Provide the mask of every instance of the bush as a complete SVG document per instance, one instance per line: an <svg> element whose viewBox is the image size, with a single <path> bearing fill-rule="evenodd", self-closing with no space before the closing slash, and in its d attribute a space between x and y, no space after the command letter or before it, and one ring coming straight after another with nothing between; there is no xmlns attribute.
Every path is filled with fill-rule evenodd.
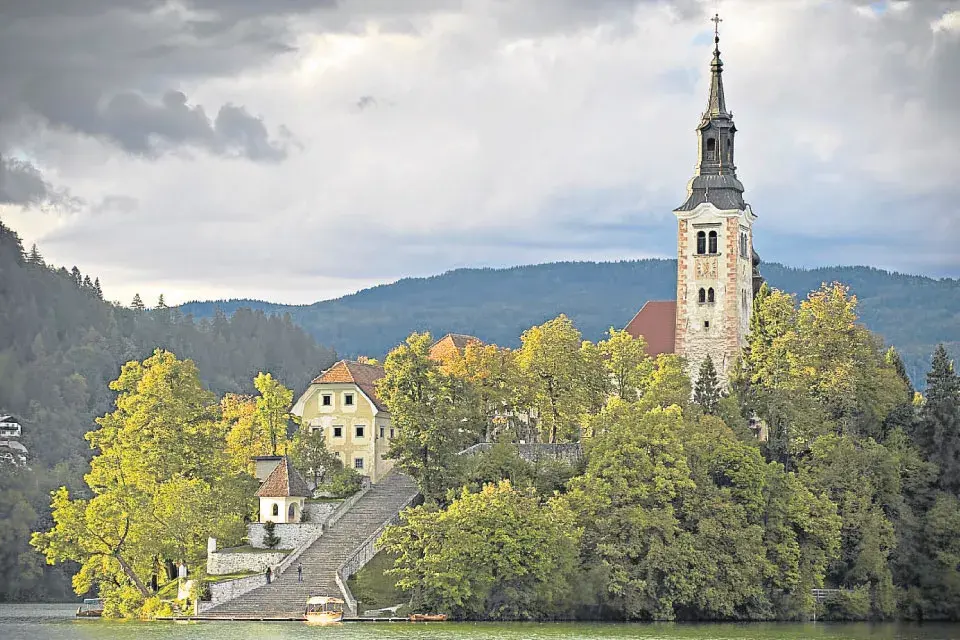
<svg viewBox="0 0 960 640"><path fill-rule="evenodd" d="M359 473L352 469L344 468L337 472L326 486L326 491L336 497L341 498L345 498L351 496L361 489L362 485L362 477Z"/></svg>
<svg viewBox="0 0 960 640"><path fill-rule="evenodd" d="M169 603L162 600L156 596L145 599L140 611L140 617L143 619L154 619L158 617L168 617L173 615L173 611L172 607Z"/></svg>
<svg viewBox="0 0 960 640"><path fill-rule="evenodd" d="M830 595L823 603L825 611L823 615L824 619L851 621L860 621L869 619L871 614L871 600L869 588L864 585L853 590L845 590Z"/></svg>

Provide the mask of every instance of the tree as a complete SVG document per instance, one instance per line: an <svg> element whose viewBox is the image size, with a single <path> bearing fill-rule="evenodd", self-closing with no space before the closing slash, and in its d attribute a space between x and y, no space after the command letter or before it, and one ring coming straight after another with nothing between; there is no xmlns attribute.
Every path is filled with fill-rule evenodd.
<svg viewBox="0 0 960 640"><path fill-rule="evenodd" d="M27 258L27 263L40 266L46 266L36 244L34 243L32 246Z"/></svg>
<svg viewBox="0 0 960 640"><path fill-rule="evenodd" d="M328 480L337 471L343 467L342 461L327 449L323 431L318 429L309 431L301 429L295 435L290 448L291 456L295 467L303 473L313 477L315 487Z"/></svg>
<svg viewBox="0 0 960 640"><path fill-rule="evenodd" d="M103 300L103 293L100 282L98 277L94 279L93 288L95 294L98 299Z"/></svg>
<svg viewBox="0 0 960 640"><path fill-rule="evenodd" d="M641 337L636 339L625 330L617 330L612 327L607 332L608 338L597 343L597 348L602 356L603 366L613 382L613 393L625 400L636 400L638 390L644 378L652 373L653 361L646 353L646 341Z"/></svg>
<svg viewBox="0 0 960 640"><path fill-rule="evenodd" d="M914 435L914 440L925 457L939 466L939 488L960 496L960 380L942 344L937 347L933 356L932 367L927 376L927 390Z"/></svg>
<svg viewBox="0 0 960 640"><path fill-rule="evenodd" d="M146 308L139 294L140 293L135 293L135 294L131 303L131 308L136 311L144 311Z"/></svg>
<svg viewBox="0 0 960 640"><path fill-rule="evenodd" d="M161 293L158 298L157 304L156 305L156 309L160 310L168 308L166 304L165 305L164 295Z"/></svg>
<svg viewBox="0 0 960 640"><path fill-rule="evenodd" d="M253 480L232 474L225 460L223 424L217 419L215 397L201 385L194 362L179 360L169 352L158 350L148 360L126 363L111 387L117 394L114 411L96 420L99 428L86 434L92 448L98 450L84 479L93 497L71 497L65 487L55 492L52 505L54 526L50 531L35 534L31 542L53 563L71 560L82 564L73 586L81 594L97 584L107 600L130 597L144 599L150 594L145 584L157 557L175 558L198 564L205 554L204 541L209 534L227 541L238 541L243 533L243 516L253 510Z"/></svg>
<svg viewBox="0 0 960 640"><path fill-rule="evenodd" d="M556 318L526 331L521 336L522 345L517 353L516 363L525 380L524 388L527 400L535 409L540 422L541 437L551 443L575 441L579 439L582 419L588 408L596 403L596 398L589 392L596 389L596 381L601 380L604 373L583 357L581 350L582 338L580 333L566 316L562 314Z"/></svg>
<svg viewBox="0 0 960 640"><path fill-rule="evenodd" d="M269 439L271 450L270 455L282 455L287 453L289 425L297 422L297 417L289 413L292 402L292 391L273 378L271 374L261 372L254 380L254 385L260 395L256 399L256 419L259 426Z"/></svg>
<svg viewBox="0 0 960 640"><path fill-rule="evenodd" d="M385 375L377 382L377 392L389 411L398 434L391 442L388 456L396 461L399 468L416 479L424 496L429 500L442 500L448 489L459 487L460 479L458 468L460 462L457 453L477 441L485 426L482 415L477 414L478 404L470 394L468 383L459 378L445 374L428 354L432 339L429 334L414 333L389 353L384 364Z"/></svg>
<svg viewBox="0 0 960 640"><path fill-rule="evenodd" d="M458 619L524 620L548 618L568 613L568 601L575 569L579 532L572 513L561 500L540 503L533 491L518 491L506 480L496 484L488 484L478 493L462 492L447 509L434 512L423 506L405 511L401 524L387 529L380 540L384 549L399 555L394 568L386 573L397 578L397 587L410 593L415 610L447 613Z"/></svg>
<svg viewBox="0 0 960 640"><path fill-rule="evenodd" d="M694 390L694 402L698 405L705 414L713 415L718 412L721 393L716 371L714 365L710 356L708 355L701 365L697 381Z"/></svg>

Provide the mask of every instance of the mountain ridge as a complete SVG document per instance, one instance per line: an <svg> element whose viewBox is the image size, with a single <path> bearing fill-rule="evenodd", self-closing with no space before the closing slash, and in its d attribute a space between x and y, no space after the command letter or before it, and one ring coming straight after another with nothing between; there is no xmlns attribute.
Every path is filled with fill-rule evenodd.
<svg viewBox="0 0 960 640"><path fill-rule="evenodd" d="M675 299L676 260L655 258L609 262L571 261L497 268L461 268L426 277L408 277L335 298L302 305L292 305L252 299L186 302L180 310L198 317L210 317L219 308L228 315L240 308L251 308L273 314L287 314L321 343L331 346L344 356L369 355L379 358L413 331L427 330L439 335L449 332L467 333L504 346L516 346L523 330L564 312L572 318L587 339L596 340L610 327L622 328L647 300ZM859 297L861 321L902 352L911 377L921 386L934 345L943 341L954 355L960 353L960 280L894 272L868 266L789 267L773 262L761 264L761 270L770 285L802 297L825 282L842 281Z"/></svg>

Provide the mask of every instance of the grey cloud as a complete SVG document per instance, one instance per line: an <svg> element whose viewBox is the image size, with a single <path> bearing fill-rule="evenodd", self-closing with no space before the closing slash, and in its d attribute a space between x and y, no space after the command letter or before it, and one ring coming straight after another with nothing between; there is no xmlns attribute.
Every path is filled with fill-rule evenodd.
<svg viewBox="0 0 960 640"><path fill-rule="evenodd" d="M43 178L40 172L29 162L8 158L0 157L0 204L14 204L19 205L36 204L48 200L51 193L51 187Z"/></svg>

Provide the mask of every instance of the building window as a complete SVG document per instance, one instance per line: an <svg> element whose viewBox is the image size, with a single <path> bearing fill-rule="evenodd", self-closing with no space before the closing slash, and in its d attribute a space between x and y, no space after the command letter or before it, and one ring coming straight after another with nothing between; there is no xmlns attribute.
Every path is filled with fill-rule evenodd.
<svg viewBox="0 0 960 640"><path fill-rule="evenodd" d="M385 434L385 427L381 426L379 429L379 436L380 438L384 438Z"/></svg>
<svg viewBox="0 0 960 640"><path fill-rule="evenodd" d="M709 329L710 325L710 323L707 319L707 321L704 321L704 329Z"/></svg>
<svg viewBox="0 0 960 640"><path fill-rule="evenodd" d="M395 434L394 428L391 428L390 431L390 436L389 436L391 439L394 438L394 434Z"/></svg>
<svg viewBox="0 0 960 640"><path fill-rule="evenodd" d="M291 504L289 505L288 514L288 518L292 520L293 519L295 519L296 515L296 506L295 504Z"/></svg>
<svg viewBox="0 0 960 640"><path fill-rule="evenodd" d="M354 403L354 397L352 393L348 393L344 395L344 404L347 406L352 406Z"/></svg>
<svg viewBox="0 0 960 640"><path fill-rule="evenodd" d="M279 514L279 505L275 503L272 506L272 515L274 516L278 516Z"/></svg>
<svg viewBox="0 0 960 640"><path fill-rule="evenodd" d="M718 236L716 231L709 231L709 254L716 254L718 251Z"/></svg>
<svg viewBox="0 0 960 640"><path fill-rule="evenodd" d="M706 292L704 288L700 288L699 290L698 297L698 302L702 304L706 302Z"/></svg>
<svg viewBox="0 0 960 640"><path fill-rule="evenodd" d="M732 162L733 158L733 143L732 138L728 138L726 144L726 152L727 160Z"/></svg>
<svg viewBox="0 0 960 640"><path fill-rule="evenodd" d="M310 430L311 433L322 432L322 427L316 426L312 426L311 425Z"/></svg>
<svg viewBox="0 0 960 640"><path fill-rule="evenodd" d="M697 234L697 254L702 255L706 253L706 233L703 231L699 231Z"/></svg>
<svg viewBox="0 0 960 640"><path fill-rule="evenodd" d="M365 425L356 425L355 428L355 437L358 438L363 438L365 433Z"/></svg>
<svg viewBox="0 0 960 640"><path fill-rule="evenodd" d="M707 292L707 302L711 304L715 302L715 292L713 288L709 288Z"/></svg>
<svg viewBox="0 0 960 640"><path fill-rule="evenodd" d="M323 394L322 397L322 406L331 406L332 404L332 395L330 394Z"/></svg>
<svg viewBox="0 0 960 640"><path fill-rule="evenodd" d="M362 458L355 458L354 461L354 468L357 470L363 470L364 468L364 459Z"/></svg>
<svg viewBox="0 0 960 640"><path fill-rule="evenodd" d="M706 143L706 156L707 160L716 160L716 140L713 138L707 138Z"/></svg>
<svg viewBox="0 0 960 640"><path fill-rule="evenodd" d="M343 427L341 426L333 426L333 437L336 438L342 438L343 436Z"/></svg>

